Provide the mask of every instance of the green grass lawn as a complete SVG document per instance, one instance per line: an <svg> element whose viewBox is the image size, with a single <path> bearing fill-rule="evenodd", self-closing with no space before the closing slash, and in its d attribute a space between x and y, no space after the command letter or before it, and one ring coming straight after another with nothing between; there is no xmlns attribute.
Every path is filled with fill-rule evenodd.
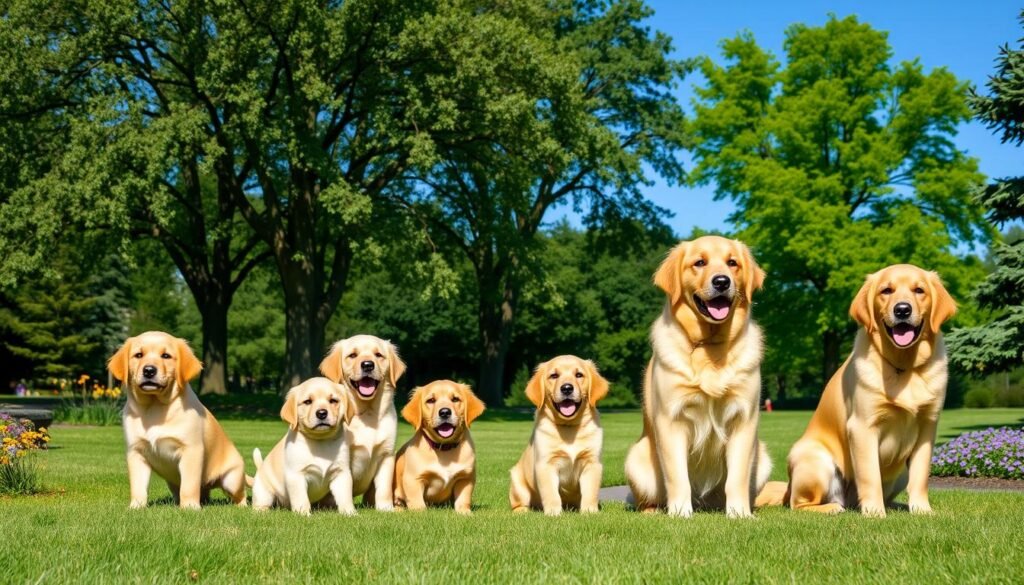
<svg viewBox="0 0 1024 585"><path fill-rule="evenodd" d="M514 414L492 413L473 426L479 464L474 516L463 518L446 509L385 514L363 509L355 519L324 511L306 519L281 510L263 514L228 506L222 498L198 513L172 508L166 486L154 477L148 510L128 511L128 487L120 427L54 427L53 448L39 457L51 495L0 499L4 544L3 583L126 582L308 582L312 580L448 584L454 582L780 582L784 581L939 582L1019 582L1024 576L1021 528L1024 524L1024 493L933 491L934 517L918 517L895 511L885 520L866 519L851 511L833 518L776 508L760 511L756 520L727 520L722 513L699 513L690 520L636 514L617 503L605 504L599 515L549 518L539 513L513 516L507 509L507 472L525 446L532 422ZM640 414L632 412L605 414L605 486L624 483L622 467L626 449L640 432ZM762 434L776 462L775 479L785 478L784 454L806 425L808 412L778 412L762 417ZM966 430L1024 422L1024 409L954 410L942 414L941 442ZM251 449L259 445L266 453L285 429L281 422L230 420L223 424L246 458L251 473ZM409 426L400 426L400 441L409 436Z"/></svg>

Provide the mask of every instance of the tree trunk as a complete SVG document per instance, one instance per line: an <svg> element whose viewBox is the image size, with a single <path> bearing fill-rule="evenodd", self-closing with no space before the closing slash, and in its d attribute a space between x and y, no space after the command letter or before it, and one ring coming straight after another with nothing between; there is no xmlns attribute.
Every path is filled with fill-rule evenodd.
<svg viewBox="0 0 1024 585"><path fill-rule="evenodd" d="M842 334L831 330L826 330L823 335L822 387L823 389L827 385L832 376L838 369L840 365L840 349Z"/></svg>
<svg viewBox="0 0 1024 585"><path fill-rule="evenodd" d="M481 361L476 393L488 406L499 407L504 405L505 373L505 364L514 323L515 309L518 293L513 287L507 284L503 287L494 283L485 282L485 279L480 282L480 294L478 322L481 347Z"/></svg>
<svg viewBox="0 0 1024 585"><path fill-rule="evenodd" d="M228 308L230 301L226 299L208 299L201 308L202 328L202 355L203 369L200 380L200 393L224 395L228 393L227 366L228 358L227 350L228 342Z"/></svg>
<svg viewBox="0 0 1024 585"><path fill-rule="evenodd" d="M318 290L313 285L311 274L305 278L284 278L286 348L285 353L286 362L283 382L286 390L298 384L315 374L317 366L324 350L324 336L325 322L320 322L317 318L317 308L319 304Z"/></svg>

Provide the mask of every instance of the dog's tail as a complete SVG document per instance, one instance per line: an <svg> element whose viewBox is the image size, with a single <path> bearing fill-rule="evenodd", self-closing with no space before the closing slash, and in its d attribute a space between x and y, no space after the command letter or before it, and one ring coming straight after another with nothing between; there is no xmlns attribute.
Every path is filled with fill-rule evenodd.
<svg viewBox="0 0 1024 585"><path fill-rule="evenodd" d="M252 455L256 468L257 472L258 472L263 463L263 458L261 452L259 448L254 448ZM246 482L249 487L252 487L254 484L254 477L246 475Z"/></svg>
<svg viewBox="0 0 1024 585"><path fill-rule="evenodd" d="M788 483L780 481L768 481L765 485L755 500L755 507L759 508L767 506L774 506L783 505L786 499L786 495L788 491Z"/></svg>

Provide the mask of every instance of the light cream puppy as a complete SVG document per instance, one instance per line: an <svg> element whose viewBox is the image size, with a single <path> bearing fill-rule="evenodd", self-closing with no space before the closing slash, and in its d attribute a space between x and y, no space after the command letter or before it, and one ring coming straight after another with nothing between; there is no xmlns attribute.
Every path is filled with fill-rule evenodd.
<svg viewBox="0 0 1024 585"><path fill-rule="evenodd" d="M453 503L457 513L470 515L473 490L476 478L475 449L468 427L485 409L484 403L477 398L469 386L448 380L440 380L415 389L408 404L403 408L402 415L417 430L412 438L399 450L396 461L395 486L394 490L396 505L413 510L423 510L429 504L442 504Z"/></svg>
<svg viewBox="0 0 1024 585"><path fill-rule="evenodd" d="M350 450L350 463L353 479L353 495L362 496L364 505L373 506L378 510L387 511L393 508L393 484L398 417L394 404L394 393L397 382L407 368L399 357L395 346L388 341L369 335L357 335L336 342L320 365L321 373L333 381L344 385L355 406L355 413L346 427L346 440Z"/></svg>
<svg viewBox="0 0 1024 585"><path fill-rule="evenodd" d="M212 414L205 408L189 385L189 381L200 373L202 366L185 341L163 332L150 331L128 339L107 363L112 376L125 383L127 399L123 417L132 508L144 508L148 502L148 487L152 471L166 481L176 504L183 508L199 508L208 498L210 488L219 487L239 506L246 505L244 461Z"/></svg>
<svg viewBox="0 0 1024 585"><path fill-rule="evenodd" d="M539 365L525 390L527 396L537 407L534 427L529 444L518 462L510 471L509 501L513 511L520 512L541 508L548 515L559 515L564 507L574 508L583 513L598 512L598 499L603 469L601 459L603 436L596 405L608 393L608 382L600 376L593 362L565 354Z"/></svg>
<svg viewBox="0 0 1024 585"><path fill-rule="evenodd" d="M289 424L289 431L275 446L264 462L259 449L254 449L253 456L257 469L253 490L253 507L259 511L275 506L286 507L299 514L310 515L312 503L318 502L330 494L339 511L344 514L355 514L352 492L353 481L349 466L349 451L342 423L349 420L355 409L344 387L326 378L314 377L289 390L280 417Z"/></svg>
<svg viewBox="0 0 1024 585"><path fill-rule="evenodd" d="M762 286L764 275L744 243L716 236L708 236L676 245L654 275L654 282L668 295L661 315L653 324L650 335L653 355L646 371L643 408L644 422L642 437L628 452L625 469L635 506L644 512L665 508L670 516L690 517L695 507L725 510L729 517L750 517L754 498L770 474L770 461L757 436L761 382L762 336L759 327L749 318L754 291Z"/></svg>
<svg viewBox="0 0 1024 585"><path fill-rule="evenodd" d="M802 438L792 448L788 459L790 484L774 485L759 498L759 504L787 503L791 508L835 514L856 504L865 516L884 517L894 497L907 488L909 509L913 513L931 513L927 485L938 418L945 398L947 382L947 359L940 326L955 313L957 307L936 273L906 264L890 266L868 276L851 306L850 315L863 326L857 334L851 356L832 377Z"/></svg>

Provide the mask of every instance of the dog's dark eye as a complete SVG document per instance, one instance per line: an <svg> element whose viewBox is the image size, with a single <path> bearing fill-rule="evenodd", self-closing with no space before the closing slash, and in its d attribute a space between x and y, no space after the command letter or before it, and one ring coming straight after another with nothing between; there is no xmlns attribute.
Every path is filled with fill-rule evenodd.
<svg viewBox="0 0 1024 585"><path fill-rule="evenodd" d="M164 359L171 359L171 355L165 352L166 353L161 354L161 358Z"/></svg>
<svg viewBox="0 0 1024 585"><path fill-rule="evenodd" d="M380 353L378 352L374 355L378 358L383 358L383 355Z"/></svg>
<svg viewBox="0 0 1024 585"><path fill-rule="evenodd" d="M328 399L330 404L335 404L339 403L339 400L335 398Z"/></svg>
<svg viewBox="0 0 1024 585"><path fill-rule="evenodd" d="M461 398L460 398L457 396L451 398L451 402L456 403L461 402Z"/></svg>
<svg viewBox="0 0 1024 585"><path fill-rule="evenodd" d="M582 378L584 377L582 372L576 372L575 377L578 378Z"/></svg>
<svg viewBox="0 0 1024 585"><path fill-rule="evenodd" d="M307 399L303 401L303 404L307 405L311 405L313 401L311 400L313 399Z"/></svg>
<svg viewBox="0 0 1024 585"><path fill-rule="evenodd" d="M697 267L703 267L706 265L706 261L704 259L700 259L696 261L694 265Z"/></svg>
<svg viewBox="0 0 1024 585"><path fill-rule="evenodd" d="M143 353L141 352L136 352L133 357L137 359L141 359L143 357Z"/></svg>
<svg viewBox="0 0 1024 585"><path fill-rule="evenodd" d="M550 380L551 379L557 379L559 376L560 375L556 372L554 372L549 375Z"/></svg>
<svg viewBox="0 0 1024 585"><path fill-rule="evenodd" d="M432 404L436 403L436 399L433 397L431 397L426 400L427 405L428 404Z"/></svg>
<svg viewBox="0 0 1024 585"><path fill-rule="evenodd" d="M736 267L739 265L738 264L735 259L730 259L727 261L727 265L730 267Z"/></svg>
<svg viewBox="0 0 1024 585"><path fill-rule="evenodd" d="M353 359L357 357L357 353L355 352L353 352L348 355L348 358Z"/></svg>
<svg viewBox="0 0 1024 585"><path fill-rule="evenodd" d="M882 295L890 295L893 293L893 289L890 287L885 287L881 292Z"/></svg>
<svg viewBox="0 0 1024 585"><path fill-rule="evenodd" d="M917 294L924 294L925 291L920 287L918 287L914 289L914 292Z"/></svg>

